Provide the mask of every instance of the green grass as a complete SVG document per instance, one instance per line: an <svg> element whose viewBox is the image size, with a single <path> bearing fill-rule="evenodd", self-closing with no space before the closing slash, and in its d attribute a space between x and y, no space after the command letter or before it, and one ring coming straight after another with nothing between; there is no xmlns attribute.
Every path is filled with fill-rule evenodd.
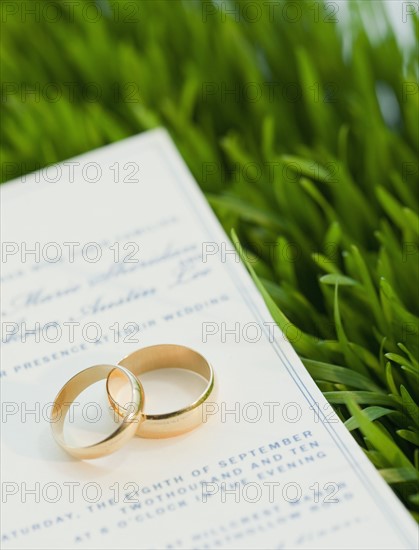
<svg viewBox="0 0 419 550"><path fill-rule="evenodd" d="M390 29L371 41L372 22L384 18L380 2L351 3L351 17L344 40L328 6L303 1L300 20L291 23L281 10L270 18L268 12L252 24L244 2L235 2L242 7L241 17L223 16L206 1L141 1L131 13L132 2L118 1L119 17L115 17L115 3L99 2L103 14L95 24L86 20L80 6L74 10L73 22L64 7L58 23L30 17L22 22L21 9L2 26L2 180L8 179L159 125L167 127L228 233L235 229L244 258L278 325L284 329L313 378L370 459L412 513L418 518L419 439L418 388L418 162L418 96L415 52L402 51ZM49 101L53 82L61 93L59 101ZM418 18L411 15L410 23L418 37ZM101 96L94 99L90 83L94 83ZM24 94L35 86L40 94ZM288 18L297 19L299 14L290 10Z"/></svg>

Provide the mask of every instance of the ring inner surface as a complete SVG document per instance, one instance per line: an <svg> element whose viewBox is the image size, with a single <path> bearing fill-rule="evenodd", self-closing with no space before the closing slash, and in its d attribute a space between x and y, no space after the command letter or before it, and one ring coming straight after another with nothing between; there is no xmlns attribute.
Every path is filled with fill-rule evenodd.
<svg viewBox="0 0 419 550"><path fill-rule="evenodd" d="M176 345L166 344L164 345L152 346L135 351L118 363L128 369L137 377L144 373L161 369L183 369L193 372L202 377L206 380L207 384L204 390L190 406L180 410L185 410L195 407L208 396L212 389L213 381L213 376L212 371L208 363L203 356L191 349ZM110 401L119 414L124 413L124 407L116 400L126 386L126 378L121 375L117 370L108 375L107 388ZM168 413L154 414L149 415L145 414L145 418L150 417L155 419L163 416Z"/></svg>

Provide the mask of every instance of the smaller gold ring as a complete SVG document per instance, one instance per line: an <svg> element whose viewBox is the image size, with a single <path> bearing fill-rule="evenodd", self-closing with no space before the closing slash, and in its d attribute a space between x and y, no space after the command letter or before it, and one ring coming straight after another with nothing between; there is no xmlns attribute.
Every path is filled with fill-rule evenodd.
<svg viewBox="0 0 419 550"><path fill-rule="evenodd" d="M208 398L214 387L214 373L212 367L201 354L184 346L168 344L162 344L143 348L136 351L121 360L118 364L128 369L137 377L146 372L169 368L175 368L189 370L203 377L208 382L203 392L191 405L172 412L161 414L149 414L143 413L143 421L137 428L136 435L145 438L164 438L176 436L189 431L193 429L203 422L203 412L204 403ZM115 398L124 383L122 378L117 371L113 371L108 377L106 386L109 400L115 411L122 416L126 413L126 409L119 404Z"/></svg>
<svg viewBox="0 0 419 550"><path fill-rule="evenodd" d="M51 426L54 438L61 447L69 454L80 459L90 459L105 456L116 451L135 435L138 426L141 422L144 402L144 394L142 386L133 374L128 370L120 366L108 365L97 365L86 369L73 376L63 387L55 398L51 416ZM72 404L78 395L89 386L108 377L115 370L131 384L131 401L125 411L123 420L115 431L104 439L92 445L77 447L67 444L63 433L66 416Z"/></svg>

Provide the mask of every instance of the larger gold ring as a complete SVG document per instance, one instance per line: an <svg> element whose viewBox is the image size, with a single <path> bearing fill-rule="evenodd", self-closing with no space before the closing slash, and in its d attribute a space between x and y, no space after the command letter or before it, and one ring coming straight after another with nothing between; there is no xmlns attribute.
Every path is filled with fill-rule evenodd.
<svg viewBox="0 0 419 550"><path fill-rule="evenodd" d="M214 385L214 373L211 366L202 355L191 349L180 345L165 344L147 347L137 350L121 360L118 364L128 369L137 377L146 372L168 368L176 368L189 370L203 377L207 382L205 389L201 395L191 405L169 413L159 414L149 414L143 413L143 420L137 429L136 435L145 438L165 438L179 435L193 429L203 422L203 409L204 403L212 392ZM126 414L126 409L120 405L115 397L125 382L118 372L114 371L107 378L107 390L110 403L116 412L121 415Z"/></svg>
<svg viewBox="0 0 419 550"><path fill-rule="evenodd" d="M142 386L133 374L128 370L120 366L108 365L98 365L86 369L73 376L63 387L55 398L51 416L51 426L54 437L58 444L69 454L80 459L91 459L107 455L116 451L135 435L138 426L142 419L142 410L144 402L144 395ZM117 371L131 386L131 402L126 406L123 421L119 424L117 429L107 437L95 444L79 447L72 446L67 444L64 435L64 425L67 414L76 397L89 386L109 376L113 371Z"/></svg>

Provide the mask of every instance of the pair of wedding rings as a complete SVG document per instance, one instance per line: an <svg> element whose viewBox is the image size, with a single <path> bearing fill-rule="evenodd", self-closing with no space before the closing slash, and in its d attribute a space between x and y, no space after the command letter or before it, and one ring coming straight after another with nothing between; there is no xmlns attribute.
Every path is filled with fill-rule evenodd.
<svg viewBox="0 0 419 550"><path fill-rule="evenodd" d="M178 345L164 344L140 349L127 356L116 365L96 365L79 372L66 383L55 399L51 416L51 424L54 437L60 446L70 455L81 459L102 457L116 451L135 435L146 438L164 438L179 435L197 427L203 421L203 406L214 388L214 373L211 366L202 355L189 348ZM116 430L104 439L92 445L84 446L74 446L69 444L64 435L64 426L67 414L76 398L88 387L106 378L106 389L111 407L122 419ZM159 414L144 414L144 392L139 378L143 373L166 368L186 369L203 377L206 381L206 386L202 394L189 406L169 413ZM122 404L119 401L119 396L128 383L130 390L130 402Z"/></svg>

